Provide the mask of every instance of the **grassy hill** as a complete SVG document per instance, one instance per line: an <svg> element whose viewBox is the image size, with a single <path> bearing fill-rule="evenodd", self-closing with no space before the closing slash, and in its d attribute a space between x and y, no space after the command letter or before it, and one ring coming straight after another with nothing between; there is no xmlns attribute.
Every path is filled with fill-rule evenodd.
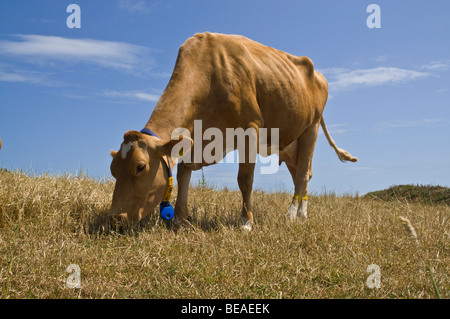
<svg viewBox="0 0 450 319"><path fill-rule="evenodd" d="M30 176L17 172L0 171L0 289L2 298L437 298L433 280L442 297L449 298L450 273L449 228L450 206L442 204L428 204L418 201L407 202L400 199L385 201L375 200L370 196L361 197L311 196L309 203L309 219L290 223L284 215L293 194L253 192L255 223L253 232L242 231L239 227L241 200L239 191L216 190L203 186L190 188L189 208L192 216L192 227L175 232L162 221L156 212L143 221L135 231L126 235L107 230L103 227L110 204L114 184L110 181L96 181L84 176ZM70 275L66 270L71 263L80 266L81 288L69 289L65 283ZM370 266L375 263L380 269L381 288L370 288L367 283L371 278ZM407 218L414 229L417 241L411 238L411 230L406 231L399 216Z"/></svg>
<svg viewBox="0 0 450 319"><path fill-rule="evenodd" d="M375 198L388 201L406 200L412 202L419 202L431 204L441 204L450 205L450 188L445 187L441 186L421 185L398 185L396 186L392 186L385 190L377 191L366 194L365 196L371 198Z"/></svg>

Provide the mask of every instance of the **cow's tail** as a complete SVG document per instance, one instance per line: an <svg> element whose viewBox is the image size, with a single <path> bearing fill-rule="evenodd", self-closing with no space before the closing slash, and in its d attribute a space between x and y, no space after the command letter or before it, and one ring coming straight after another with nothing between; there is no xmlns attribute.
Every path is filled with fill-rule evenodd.
<svg viewBox="0 0 450 319"><path fill-rule="evenodd" d="M321 125L325 135L330 145L335 151L341 161L344 162L348 161L355 162L359 159L355 157L354 157L349 153L343 149L341 149L337 147L335 142L334 141L331 137L328 131L323 116L321 119Z"/></svg>

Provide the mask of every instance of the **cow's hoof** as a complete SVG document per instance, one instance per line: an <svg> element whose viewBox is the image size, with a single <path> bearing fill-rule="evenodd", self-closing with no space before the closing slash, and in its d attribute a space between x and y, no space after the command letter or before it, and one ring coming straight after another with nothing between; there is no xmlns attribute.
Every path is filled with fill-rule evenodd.
<svg viewBox="0 0 450 319"><path fill-rule="evenodd" d="M240 223L241 225L241 229L247 231L251 231L252 229L253 222L251 220L247 220L241 219Z"/></svg>
<svg viewBox="0 0 450 319"><path fill-rule="evenodd" d="M300 205L298 210L298 214L302 219L306 219L307 217L307 200L302 200L301 204Z"/></svg>
<svg viewBox="0 0 450 319"><path fill-rule="evenodd" d="M170 224L171 224L171 229L176 231L192 227L192 225L189 220L191 219L189 218L179 218L175 217Z"/></svg>
<svg viewBox="0 0 450 319"><path fill-rule="evenodd" d="M299 217L303 219L307 219L307 213L305 210L304 212L300 211L299 213Z"/></svg>
<svg viewBox="0 0 450 319"><path fill-rule="evenodd" d="M286 217L289 218L290 221L296 221L297 219L297 208L293 205L291 205L286 213Z"/></svg>

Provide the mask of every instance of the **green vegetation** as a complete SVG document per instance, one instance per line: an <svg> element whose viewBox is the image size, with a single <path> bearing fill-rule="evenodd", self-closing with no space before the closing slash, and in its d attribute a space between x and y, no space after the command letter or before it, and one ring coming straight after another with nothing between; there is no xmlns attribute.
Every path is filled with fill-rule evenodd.
<svg viewBox="0 0 450 319"><path fill-rule="evenodd" d="M405 200L411 202L419 202L429 204L444 204L450 206L450 188L445 187L441 186L421 185L396 185L398 186L393 186L385 190L377 191L366 194L365 196L369 198L375 198L387 201L392 201Z"/></svg>

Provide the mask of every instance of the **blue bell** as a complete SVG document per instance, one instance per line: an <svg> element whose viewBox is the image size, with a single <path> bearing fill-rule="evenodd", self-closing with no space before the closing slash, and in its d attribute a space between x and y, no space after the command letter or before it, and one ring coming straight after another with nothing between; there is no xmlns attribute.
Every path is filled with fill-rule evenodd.
<svg viewBox="0 0 450 319"><path fill-rule="evenodd" d="M165 220L172 220L174 216L174 210L170 202L168 201L164 201L160 203L160 213L161 217Z"/></svg>

